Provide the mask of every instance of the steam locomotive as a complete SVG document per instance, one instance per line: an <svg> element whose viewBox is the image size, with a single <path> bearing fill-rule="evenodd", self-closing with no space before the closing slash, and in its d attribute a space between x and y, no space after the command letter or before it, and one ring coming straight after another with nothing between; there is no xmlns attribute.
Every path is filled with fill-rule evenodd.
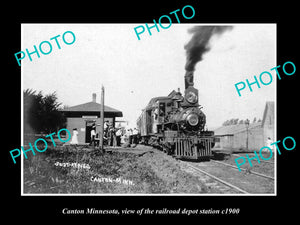
<svg viewBox="0 0 300 225"><path fill-rule="evenodd" d="M142 143L156 146L160 148L169 155L173 155L177 158L195 160L209 159L212 154L211 149L214 145L214 132L205 130L206 118L199 103L198 96L198 90L192 86L194 86L192 72L187 72L185 76L185 87L184 95L183 97L179 89L176 91L174 90L167 96L152 98L137 120L137 125L140 132Z"/></svg>

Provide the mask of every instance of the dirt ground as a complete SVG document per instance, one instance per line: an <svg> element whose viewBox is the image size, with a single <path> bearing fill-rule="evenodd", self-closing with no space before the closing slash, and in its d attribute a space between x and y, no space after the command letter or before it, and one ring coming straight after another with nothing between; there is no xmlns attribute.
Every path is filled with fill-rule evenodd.
<svg viewBox="0 0 300 225"><path fill-rule="evenodd" d="M182 169L183 166L180 161L178 161L170 156L156 150L155 152L150 152L141 156L138 160L140 164L146 163L157 176L166 183L166 186L169 187L168 193L208 193L209 191L205 184L198 179L197 177L190 174L186 172Z"/></svg>

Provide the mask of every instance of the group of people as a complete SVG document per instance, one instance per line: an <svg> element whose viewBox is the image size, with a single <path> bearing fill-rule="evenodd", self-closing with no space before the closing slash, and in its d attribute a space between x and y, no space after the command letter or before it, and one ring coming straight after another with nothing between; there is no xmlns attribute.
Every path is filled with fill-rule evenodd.
<svg viewBox="0 0 300 225"><path fill-rule="evenodd" d="M113 146L116 147L121 145L121 137L123 133L123 131L121 127L117 128L113 127L112 123L110 123L107 121L105 121L104 126L104 144L109 146Z"/></svg>
<svg viewBox="0 0 300 225"><path fill-rule="evenodd" d="M104 126L104 145L116 147L118 147L122 145L124 147L131 147L129 146L135 147L138 143L138 139L139 133L137 128L131 129L127 129L127 130L123 127L114 127L113 124L108 121L105 121Z"/></svg>
<svg viewBox="0 0 300 225"><path fill-rule="evenodd" d="M117 147L122 145L122 147L134 147L138 144L139 140L139 132L137 128L131 129L127 129L127 130L123 127L114 127L113 124L108 121L105 121L104 126L104 135L103 139L104 143L102 144L109 146ZM99 146L100 138L99 132L96 132L96 125L95 122L92 126L90 133L90 141L89 145L92 146ZM78 133L77 128L74 128L73 131L72 139L70 143L71 144L78 144Z"/></svg>
<svg viewBox="0 0 300 225"><path fill-rule="evenodd" d="M139 142L140 137L139 132L137 128L131 129L132 128L128 129L127 130L124 135L124 139L123 144L124 142L124 147L136 147L136 146Z"/></svg>

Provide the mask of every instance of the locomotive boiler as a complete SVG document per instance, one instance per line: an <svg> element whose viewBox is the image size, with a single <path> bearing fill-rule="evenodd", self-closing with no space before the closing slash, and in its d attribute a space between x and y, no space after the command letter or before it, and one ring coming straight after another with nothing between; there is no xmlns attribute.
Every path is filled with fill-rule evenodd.
<svg viewBox="0 0 300 225"><path fill-rule="evenodd" d="M141 143L148 144L161 148L165 152L178 158L185 159L195 159L193 160L208 159L212 154L211 149L214 144L214 132L205 130L206 121L206 117L201 109L203 108L199 105L198 90L192 86L194 86L193 79L193 73L189 72L185 75L185 86L184 95L182 95L179 89L177 91L173 90L168 96L156 97L152 98L137 120L137 124L141 137Z"/></svg>

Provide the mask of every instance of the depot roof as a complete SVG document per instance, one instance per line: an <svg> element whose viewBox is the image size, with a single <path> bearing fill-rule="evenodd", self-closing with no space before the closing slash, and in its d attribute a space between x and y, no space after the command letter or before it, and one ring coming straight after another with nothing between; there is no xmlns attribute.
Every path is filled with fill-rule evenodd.
<svg viewBox="0 0 300 225"><path fill-rule="evenodd" d="M71 115L85 114L88 115L100 115L101 108L101 104L97 103L95 94L93 94L93 100L90 102L85 103L77 105L60 110L68 115L66 116ZM118 110L108 106L104 105L104 108L105 118L106 116L111 117L121 117L123 116L122 111Z"/></svg>

